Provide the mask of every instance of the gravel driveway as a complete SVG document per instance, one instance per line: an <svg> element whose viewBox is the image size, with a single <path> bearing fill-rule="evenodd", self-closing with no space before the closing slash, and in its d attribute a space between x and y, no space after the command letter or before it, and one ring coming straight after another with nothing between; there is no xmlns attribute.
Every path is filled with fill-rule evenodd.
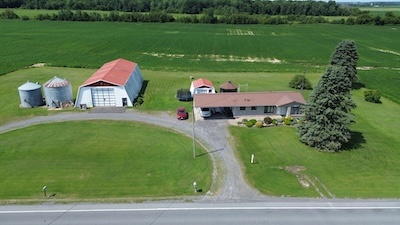
<svg viewBox="0 0 400 225"><path fill-rule="evenodd" d="M205 148L213 161L214 168L213 181L210 191L204 196L194 200L199 201L232 201L255 200L261 200L267 198L256 190L249 186L245 181L241 170L241 166L237 160L228 141L229 135L227 128L228 122L223 119L221 120L208 120L195 122L195 134L196 140L202 144ZM192 122L188 121L180 121L166 113L154 114L146 114L134 111L133 109L128 109L124 112L114 113L115 112L107 113L86 112L74 113L60 113L56 115L37 117L22 121L13 122L0 126L0 134L9 131L29 126L40 123L45 123L62 121L81 120L96 120L100 119L115 120L121 120L146 122L175 130L192 137Z"/></svg>

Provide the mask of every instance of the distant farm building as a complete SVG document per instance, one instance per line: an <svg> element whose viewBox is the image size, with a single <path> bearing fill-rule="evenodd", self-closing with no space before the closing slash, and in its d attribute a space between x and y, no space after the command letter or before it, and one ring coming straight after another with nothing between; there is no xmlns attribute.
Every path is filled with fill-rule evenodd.
<svg viewBox="0 0 400 225"><path fill-rule="evenodd" d="M46 103L47 106L57 108L61 107L62 103L68 103L73 101L73 97L71 84L68 80L60 78L56 76L51 79L43 84L44 92Z"/></svg>
<svg viewBox="0 0 400 225"><path fill-rule="evenodd" d="M143 82L143 78L139 67L136 63L121 58L105 64L99 69L87 80L79 87L75 107L85 107L108 106L122 107L125 106L133 106L133 101L139 94L141 90Z"/></svg>
<svg viewBox="0 0 400 225"><path fill-rule="evenodd" d="M213 93L215 93L215 89L211 81L203 78L202 78L192 81L190 88L190 91L193 97L196 94Z"/></svg>
<svg viewBox="0 0 400 225"><path fill-rule="evenodd" d="M233 117L248 116L294 116L302 114L301 107L307 103L299 92L242 92L234 93L230 93L200 94L194 94L194 105L195 109L208 108L212 111L222 110L226 111L228 110L232 112Z"/></svg>
<svg viewBox="0 0 400 225"><path fill-rule="evenodd" d="M220 85L220 93L227 92L237 92L238 88L238 86L234 84L230 81L225 82L224 84Z"/></svg>
<svg viewBox="0 0 400 225"><path fill-rule="evenodd" d="M43 98L41 86L39 83L34 83L29 81L19 87L18 88L20 99L20 106L23 107L27 108L31 108L44 105L43 104Z"/></svg>

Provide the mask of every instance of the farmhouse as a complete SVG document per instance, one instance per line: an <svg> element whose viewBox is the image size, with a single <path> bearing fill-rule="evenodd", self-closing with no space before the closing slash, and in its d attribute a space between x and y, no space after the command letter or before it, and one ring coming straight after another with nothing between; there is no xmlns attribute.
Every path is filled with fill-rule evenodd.
<svg viewBox="0 0 400 225"><path fill-rule="evenodd" d="M201 108L209 108L213 111L222 111L231 110L233 117L248 116L252 115L255 116L290 116L302 114L301 110L301 106L305 104L306 102L303 97L299 92L238 92L240 93L232 92L227 93L203 94L194 94L194 107L198 110Z"/></svg>
<svg viewBox="0 0 400 225"><path fill-rule="evenodd" d="M118 107L127 106L133 106L133 101L138 95L142 87L143 79L142 75L138 66L136 63L121 58L116 60L106 63L79 87L75 106L78 107L114 106Z"/></svg>
<svg viewBox="0 0 400 225"><path fill-rule="evenodd" d="M215 89L211 81L203 78L202 78L192 81L190 88L190 91L193 97L195 94L204 93L215 93Z"/></svg>

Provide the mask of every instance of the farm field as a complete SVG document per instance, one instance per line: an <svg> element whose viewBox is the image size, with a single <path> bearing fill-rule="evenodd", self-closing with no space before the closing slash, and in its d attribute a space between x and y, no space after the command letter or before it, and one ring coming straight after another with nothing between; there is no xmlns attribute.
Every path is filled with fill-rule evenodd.
<svg viewBox="0 0 400 225"><path fill-rule="evenodd" d="M400 56L400 47L397 42L400 38L400 30L395 26L349 26L324 24L267 26L263 25L187 24L172 23L166 24L90 22L24 21L0 20L0 29L3 33L0 37L0 47L3 51L0 55L0 75L39 63L45 63L56 66L97 69L104 63L120 57L137 62L142 70L161 71L213 72L261 72L302 73L306 71L310 73L323 73L328 62L331 54L337 44L344 39L350 39L355 40L360 56L358 66L373 70L379 68L379 72L384 71L383 76L399 68L398 63ZM394 83L388 83L391 89L396 89ZM388 95L385 90L381 90L384 95ZM367 88L371 84L365 83Z"/></svg>
<svg viewBox="0 0 400 225"><path fill-rule="evenodd" d="M285 126L262 128L230 127L230 131L235 137L238 153L245 168L245 173L250 183L263 192L270 195L281 196L321 197L313 187L305 188L301 186L294 173L286 171L286 167L296 168L303 167L304 171L298 172L303 176L308 176L321 191L324 196L330 198L330 192L334 197L347 198L400 198L400 182L398 178L400 171L399 163L400 157L399 151L400 147L398 123L400 119L400 113L391 113L389 117L387 112L396 112L400 111L400 105L382 98L382 104L375 104L364 101L362 90L355 90L352 95L357 107L353 112L356 117L356 123L351 126L354 139L350 144L346 145L346 150L340 153L325 153L319 152L300 143L295 128ZM250 164L251 154L255 154L255 164ZM324 190L325 185L328 191Z"/></svg>
<svg viewBox="0 0 400 225"><path fill-rule="evenodd" d="M397 15L400 15L400 6L398 7L360 7L360 10L364 11L368 11L373 15L378 15L382 16L386 14L384 13L391 12L392 12Z"/></svg>
<svg viewBox="0 0 400 225"><path fill-rule="evenodd" d="M142 123L110 121L75 121L36 125L5 133L0 135L0 170L8 172L1 175L0 187L1 193L0 202L10 199L20 200L43 201L42 187L46 184L48 195L56 194L53 200L70 201L97 199L111 199L111 201L125 201L131 199L151 197L156 198L194 195L192 181L197 180L200 189L208 190L211 184L212 165L208 155L198 156L194 161L191 147L192 139L182 135L166 129ZM200 154L205 152L198 146L196 151ZM158 140L157 142L148 140Z"/></svg>

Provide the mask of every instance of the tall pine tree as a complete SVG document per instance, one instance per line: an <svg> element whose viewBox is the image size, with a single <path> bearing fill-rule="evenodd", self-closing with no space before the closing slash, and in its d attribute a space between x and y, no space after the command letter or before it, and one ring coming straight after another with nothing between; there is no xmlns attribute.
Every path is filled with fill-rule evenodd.
<svg viewBox="0 0 400 225"><path fill-rule="evenodd" d="M358 54L356 46L354 41L350 40L344 40L337 45L334 53L332 54L331 59L330 65L334 65L343 67L345 76L348 76L351 80L351 82L354 82L358 80L356 65L357 67Z"/></svg>
<svg viewBox="0 0 400 225"><path fill-rule="evenodd" d="M308 102L303 109L305 116L304 122L298 128L298 133L302 142L312 147L325 151L340 151L343 144L348 143L351 137L348 125L354 121L351 113L351 109L355 108L355 104L351 98L351 92L352 83L357 79L356 62L358 58L358 54L355 48L354 42L350 41L342 41L336 48L335 52L332 56L330 65L319 81L315 89L311 94Z"/></svg>

